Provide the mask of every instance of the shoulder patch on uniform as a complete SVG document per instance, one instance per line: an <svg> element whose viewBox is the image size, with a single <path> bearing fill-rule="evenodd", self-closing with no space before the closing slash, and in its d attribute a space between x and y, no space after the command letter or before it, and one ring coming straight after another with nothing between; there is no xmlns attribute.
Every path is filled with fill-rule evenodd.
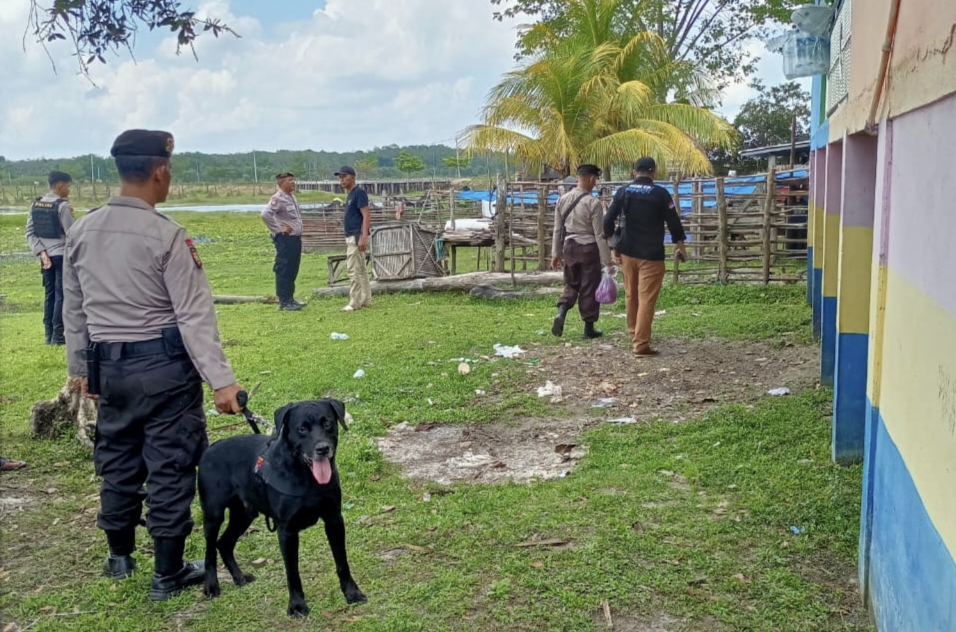
<svg viewBox="0 0 956 632"><path fill-rule="evenodd" d="M193 260L197 268L202 268L203 264L201 259L193 242L191 238L186 238L185 242L189 250Z"/></svg>
<svg viewBox="0 0 956 632"><path fill-rule="evenodd" d="M675 208L675 204L672 198L669 200L668 207L668 208L673 209Z"/></svg>

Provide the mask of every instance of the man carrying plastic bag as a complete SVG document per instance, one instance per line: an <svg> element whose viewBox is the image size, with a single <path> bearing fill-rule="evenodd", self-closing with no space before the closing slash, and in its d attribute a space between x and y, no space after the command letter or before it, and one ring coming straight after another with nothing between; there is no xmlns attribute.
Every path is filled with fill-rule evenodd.
<svg viewBox="0 0 956 632"><path fill-rule="evenodd" d="M602 264L610 274L612 270L610 249L603 235L604 204L591 194L602 171L596 165L584 164L577 168L577 186L559 198L556 206L552 247L552 269L557 270L563 265L564 291L557 304L558 312L553 322L552 335L562 336L567 312L577 303L584 326L583 338L588 339L598 338L604 333L594 328L599 316L600 306L594 295L602 279Z"/></svg>

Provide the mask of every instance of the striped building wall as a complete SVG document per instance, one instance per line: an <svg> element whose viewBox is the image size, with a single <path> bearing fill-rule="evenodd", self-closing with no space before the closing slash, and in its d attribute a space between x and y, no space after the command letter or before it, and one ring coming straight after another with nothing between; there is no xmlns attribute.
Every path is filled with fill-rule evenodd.
<svg viewBox="0 0 956 632"><path fill-rule="evenodd" d="M878 143L876 137L866 134L856 134L844 138L842 163L837 290L834 384L834 406L832 432L832 457L837 462L846 463L863 460L866 409L866 382L869 335L870 286Z"/></svg>
<svg viewBox="0 0 956 632"><path fill-rule="evenodd" d="M956 231L956 74L953 69L956 4L953 0L877 0L851 3L835 1L837 11L852 11L848 95L826 112L826 121L811 123L812 169L812 275L809 281L815 334L821 341L821 382L834 381L832 456L838 462L864 461L859 546L859 573L862 595L880 632L956 632L956 248L950 238ZM823 102L827 81L822 76L813 81L813 111ZM880 126L875 135L866 135L872 112ZM890 31L892 46L883 49Z"/></svg>
<svg viewBox="0 0 956 632"><path fill-rule="evenodd" d="M831 143L827 150L825 158L825 174L824 209L820 218L822 226L815 227L819 236L822 232L822 248L821 321L820 328L821 350L821 383L830 387L834 384L836 354L838 269L840 258L840 225L842 194L843 156L843 143ZM816 252L817 258L821 254L818 248Z"/></svg>
<svg viewBox="0 0 956 632"><path fill-rule="evenodd" d="M948 237L956 231L956 180L953 176L952 148L956 145L956 94L884 123L879 142L877 189L879 195L874 242L874 272L870 286L874 304L870 312L870 335L867 388L868 412L865 434L864 499L861 516L861 580L881 631L956 630L956 498L956 262L956 252Z"/></svg>
<svg viewBox="0 0 956 632"><path fill-rule="evenodd" d="M812 207L807 211L812 213L812 231L811 236L813 249L812 272L813 295L812 306L812 327L814 339L820 339L822 330L824 240L824 216L825 204L827 148L825 147L814 152L812 171L815 175L813 189L810 202Z"/></svg>

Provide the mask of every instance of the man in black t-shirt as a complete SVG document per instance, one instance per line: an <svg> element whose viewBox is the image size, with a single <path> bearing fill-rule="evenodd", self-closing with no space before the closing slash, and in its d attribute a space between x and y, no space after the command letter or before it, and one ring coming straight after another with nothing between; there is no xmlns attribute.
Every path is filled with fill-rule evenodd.
<svg viewBox="0 0 956 632"><path fill-rule="evenodd" d="M370 208L367 193L356 185L356 172L351 166L343 166L334 174L347 194L345 205L344 228L347 251L347 270L350 281L349 302L341 311L353 311L371 306L371 292L366 263L366 255L369 245L370 217Z"/></svg>
<svg viewBox="0 0 956 632"><path fill-rule="evenodd" d="M658 354L650 345L652 325L657 301L662 285L665 272L664 228L666 224L675 245L675 259L686 261L684 242L686 237L672 197L664 188L654 184L653 178L656 171L656 163L653 158L645 157L636 161L633 174L635 178L631 183L618 189L604 219L604 236L610 239L619 216L621 224L620 241L613 247L621 258L626 297L626 310L628 331L632 336L634 353L639 356L650 356Z"/></svg>

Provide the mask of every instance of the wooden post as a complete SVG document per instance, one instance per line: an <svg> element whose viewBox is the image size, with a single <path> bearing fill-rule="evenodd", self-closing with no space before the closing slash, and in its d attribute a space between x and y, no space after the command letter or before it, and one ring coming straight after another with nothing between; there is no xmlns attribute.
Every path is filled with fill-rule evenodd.
<svg viewBox="0 0 956 632"><path fill-rule="evenodd" d="M692 206L691 237L693 241L693 249L694 257L699 259L703 254L703 239L700 234L702 229L702 220L701 216L704 208L703 201L703 192L701 180L699 178L694 180L692 187Z"/></svg>
<svg viewBox="0 0 956 632"><path fill-rule="evenodd" d="M538 202L537 215L537 231L538 253L538 270L543 271L548 270L550 245L546 238L547 234L546 227L547 199L548 193L547 188L540 185L537 189Z"/></svg>
<svg viewBox="0 0 956 632"><path fill-rule="evenodd" d="M763 216L763 279L764 285L769 284L772 253L771 250L772 245L771 234L772 213L774 206L775 182L775 171L772 170L767 173L766 190L766 195L764 203Z"/></svg>
<svg viewBox="0 0 956 632"><path fill-rule="evenodd" d="M679 218L681 217L681 207L680 200L679 185L681 180L679 171L673 175L672 184L674 193L672 197L674 202L676 211Z"/></svg>
<svg viewBox="0 0 956 632"><path fill-rule="evenodd" d="M504 175L498 173L497 186L497 195L495 215L494 219L495 223L495 246L494 271L499 272L504 272L505 266L505 257L506 239L508 234L507 229L506 213L507 201L507 182Z"/></svg>
<svg viewBox="0 0 956 632"><path fill-rule="evenodd" d="M453 188L450 194L450 226L452 231L456 230L455 219L455 192Z"/></svg>
<svg viewBox="0 0 956 632"><path fill-rule="evenodd" d="M717 178L715 182L716 188L716 200L718 215L718 245L719 249L718 268L718 282L722 283L726 283L729 277L728 270L729 240L728 217L728 212L724 190L724 178Z"/></svg>

